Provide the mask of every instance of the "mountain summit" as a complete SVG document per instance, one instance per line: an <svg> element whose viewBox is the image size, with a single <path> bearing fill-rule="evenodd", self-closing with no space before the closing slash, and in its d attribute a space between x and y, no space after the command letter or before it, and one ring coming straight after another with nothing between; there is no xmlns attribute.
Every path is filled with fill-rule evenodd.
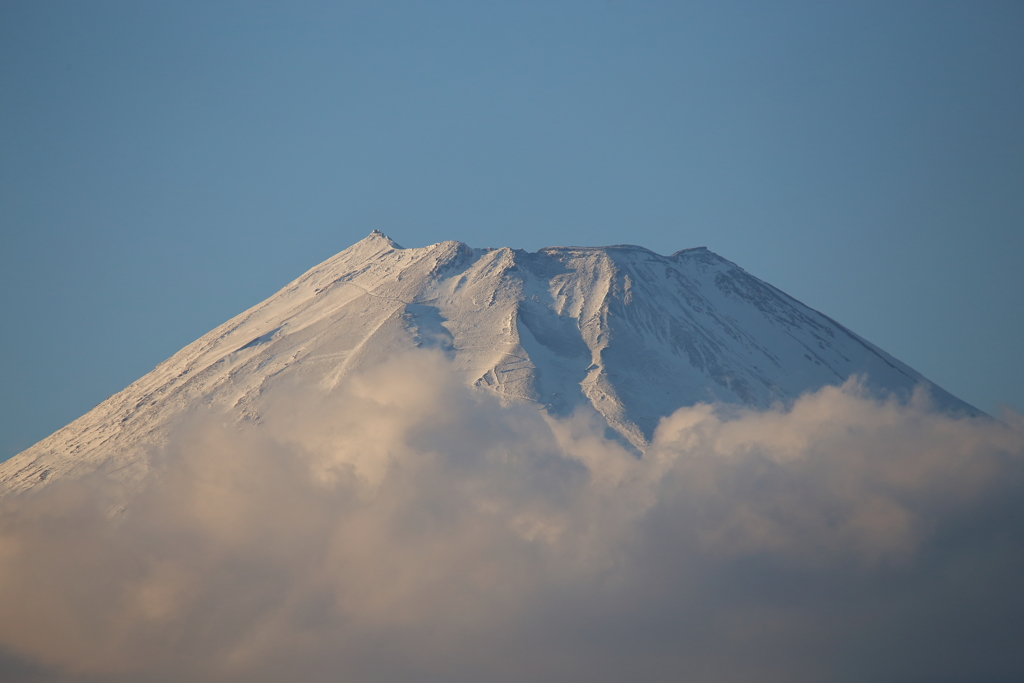
<svg viewBox="0 0 1024 683"><path fill-rule="evenodd" d="M466 384L497 393L506 400L531 402L560 417L589 405L606 420L609 434L643 451L660 419L681 407L709 401L763 408L860 374L871 392L904 396L923 385L941 409L978 414L977 410L932 384L919 373L852 332L703 247L684 249L666 257L639 246L549 247L533 253L507 248L477 250L455 240L407 250L377 231L304 274L265 301L211 331L90 412L0 466L0 492L24 490L59 477L100 470L125 483L140 480L147 472L148 451L164 442L172 421L195 404L206 404L237 421L257 421L277 389L301 384L329 391L350 374L407 348L432 347L443 351Z"/></svg>

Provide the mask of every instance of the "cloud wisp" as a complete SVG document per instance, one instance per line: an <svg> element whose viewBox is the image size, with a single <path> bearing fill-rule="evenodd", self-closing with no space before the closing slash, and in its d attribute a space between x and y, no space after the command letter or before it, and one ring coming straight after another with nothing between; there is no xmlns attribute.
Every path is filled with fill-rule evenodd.
<svg viewBox="0 0 1024 683"><path fill-rule="evenodd" d="M111 501L122 495L97 478L62 483L2 502L0 517L0 673L14 681L621 681L1010 680L1024 665L1017 647L1024 634L1024 420L950 417L931 411L923 395L907 403L873 400L853 382L805 396L788 408L760 411L699 405L665 417L642 460L605 437L596 416L584 413L558 421L528 406L506 406L460 385L439 355L417 351L357 375L325 397L300 388L279 397L258 426L225 426L217 417L196 412L178 426L168 447L153 455L151 474L121 513L110 517Z"/></svg>

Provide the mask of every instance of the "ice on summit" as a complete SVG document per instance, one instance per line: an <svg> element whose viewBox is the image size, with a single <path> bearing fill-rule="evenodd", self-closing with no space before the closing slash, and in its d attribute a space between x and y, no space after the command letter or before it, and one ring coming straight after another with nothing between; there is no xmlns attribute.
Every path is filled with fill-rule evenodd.
<svg viewBox="0 0 1024 683"><path fill-rule="evenodd" d="M559 417L592 407L608 425L609 432L642 452L661 418L684 406L711 401L764 408L861 374L870 392L908 397L919 386L929 390L940 409L977 414L977 410L929 382L922 375L824 315L804 305L702 246L663 256L639 246L549 247L533 253L508 248L475 249L455 240L406 250L376 229L369 236L312 269L263 302L211 331L82 417L0 466L0 492L24 490L55 478L101 470L128 484L146 475L148 451L164 442L170 424L191 406L205 403L234 421L257 421L279 387L307 386L329 391L348 376L403 350L424 346L443 350L463 382L513 402L529 402Z"/></svg>

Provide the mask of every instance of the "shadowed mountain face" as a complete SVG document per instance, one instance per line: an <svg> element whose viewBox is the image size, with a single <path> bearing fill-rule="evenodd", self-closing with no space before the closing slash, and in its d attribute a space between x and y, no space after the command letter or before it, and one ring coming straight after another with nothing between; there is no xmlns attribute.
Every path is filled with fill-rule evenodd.
<svg viewBox="0 0 1024 683"><path fill-rule="evenodd" d="M704 248L687 249L666 257L631 245L598 248L550 247L533 254L509 249L475 249L453 241L407 250L376 232L311 270L262 303L213 330L92 411L0 466L0 491L23 490L58 477L100 470L129 485L146 476L148 452L164 444L171 423L193 405L206 405L235 421L257 421L275 395L296 387L328 393L347 376L402 351L418 347L441 349L466 384L497 393L506 401L529 401L559 417L590 406L604 418L611 434L642 451L663 416L701 401L765 408L860 373L869 391L906 397L919 385L929 390L940 409L978 414L977 410L930 383L917 372L836 323Z"/></svg>

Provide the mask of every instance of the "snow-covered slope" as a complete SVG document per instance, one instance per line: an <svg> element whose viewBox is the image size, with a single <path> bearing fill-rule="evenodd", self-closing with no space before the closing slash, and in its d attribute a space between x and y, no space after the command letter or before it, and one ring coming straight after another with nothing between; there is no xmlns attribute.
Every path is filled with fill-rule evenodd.
<svg viewBox="0 0 1024 683"><path fill-rule="evenodd" d="M208 333L79 419L0 466L0 492L23 490L54 479L100 470L129 486L145 477L149 452L163 444L173 421L192 405L206 404L235 420L257 421L275 389L299 385L330 390L349 374L402 349L428 345L445 350L466 384L539 405L556 415L565 415L588 403L606 419L611 433L643 450L660 418L685 405L714 401L764 407L861 373L874 392L907 395L920 383L929 388L941 409L979 412L929 382L917 372L836 323L704 248L685 249L667 257L630 244L601 248L551 247L532 253L508 249L474 249L454 241L405 250L377 231L311 270L262 303Z"/></svg>

